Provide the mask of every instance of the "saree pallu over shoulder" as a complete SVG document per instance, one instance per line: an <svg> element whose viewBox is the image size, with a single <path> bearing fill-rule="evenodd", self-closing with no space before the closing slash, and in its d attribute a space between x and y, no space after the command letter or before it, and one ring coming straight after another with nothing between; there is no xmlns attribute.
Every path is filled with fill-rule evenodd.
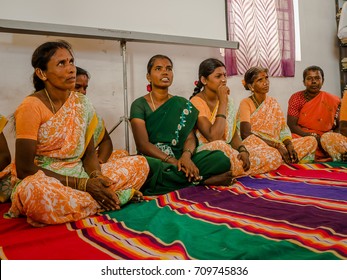
<svg viewBox="0 0 347 280"><path fill-rule="evenodd" d="M8 121L6 117L0 114L0 133L2 133L4 128L6 125Z"/></svg>
<svg viewBox="0 0 347 280"><path fill-rule="evenodd" d="M227 116L226 120L226 124L224 132L223 139L226 143L230 143L236 130L236 113L233 98L229 97L226 116ZM209 117L209 121L213 124L215 123L218 110L219 106L219 101L213 111L212 113L208 107L208 106L204 100L198 100L202 98L197 97L193 97L192 99L192 103L199 102L200 106L204 106L207 111L211 112L210 116ZM196 130L196 133L195 133L199 143L199 146L205 144L209 142L201 133L199 130Z"/></svg>
<svg viewBox="0 0 347 280"><path fill-rule="evenodd" d="M106 130L104 121L98 113L97 115L97 119L98 123L94 133L94 146L97 147L101 142L105 134L105 132Z"/></svg>
<svg viewBox="0 0 347 280"><path fill-rule="evenodd" d="M93 106L84 95L72 92L67 100L57 113L39 127L38 131L36 164L44 168L59 174L80 178L89 178L88 174L85 172L81 158L92 138L98 122ZM94 214L102 210L97 201L87 192L78 190L64 185L56 178L47 175L41 169L34 174L26 177L18 183L12 193L12 204L6 216L13 218L25 215L29 224L36 226L41 226L49 224L58 224L78 220ZM117 194L122 204L131 199L136 190L140 189L147 177L149 168L145 158L141 156L125 156L123 157L116 157L101 165L102 174L109 178L114 182L108 189Z"/></svg>
<svg viewBox="0 0 347 280"><path fill-rule="evenodd" d="M146 127L150 142L157 145L161 149L170 149L177 159L180 157L183 149L184 142L194 127L198 116L198 110L194 107L190 101L182 97L177 96L173 96L161 106L147 117L146 122Z"/></svg>
<svg viewBox="0 0 347 280"><path fill-rule="evenodd" d="M277 142L282 142L287 139L291 139L291 133L279 104L275 98L267 96L260 106L254 111L250 118L251 121L252 133L266 139L271 140Z"/></svg>
<svg viewBox="0 0 347 280"><path fill-rule="evenodd" d="M11 163L6 167L2 170L0 170L0 204L9 200L12 192L13 186L15 185L16 181L16 176L15 167L13 163ZM8 121L6 117L0 114L0 133L2 133Z"/></svg>
<svg viewBox="0 0 347 280"><path fill-rule="evenodd" d="M190 101L182 97L176 96L172 97L146 118L146 127L149 137L150 142L154 144L165 153L180 158L182 153L184 144L189 134L194 128L198 115L198 111ZM146 195L155 195L162 194L192 185L193 183L189 182L184 172L178 170L177 166L160 160L161 159L145 156L151 169L147 180L143 187L143 193ZM191 159L199 170L199 174L205 180L212 176L226 172L230 169L230 160L220 151L204 151L193 154Z"/></svg>
<svg viewBox="0 0 347 280"><path fill-rule="evenodd" d="M302 108L299 115L298 124L305 130L318 133L321 135L323 133L331 130L334 125L336 115L340 102L340 98L338 97L323 91L321 91L318 95L311 100L306 103Z"/></svg>
<svg viewBox="0 0 347 280"><path fill-rule="evenodd" d="M98 120L94 109L88 98L79 93L72 92L67 100L57 113L51 117L48 121L42 124L38 131L36 164L42 167L64 175L76 175L83 171L81 159L93 135L98 123Z"/></svg>

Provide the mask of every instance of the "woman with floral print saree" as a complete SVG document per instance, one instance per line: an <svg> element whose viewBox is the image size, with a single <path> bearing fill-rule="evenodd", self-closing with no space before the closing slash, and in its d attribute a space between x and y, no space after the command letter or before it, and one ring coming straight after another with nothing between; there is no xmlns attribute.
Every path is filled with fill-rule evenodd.
<svg viewBox="0 0 347 280"><path fill-rule="evenodd" d="M197 151L208 150L221 150L229 157L231 164L231 171L233 176L238 177L248 175L253 175L270 171L272 166L268 164L267 159L260 156L260 148L256 145L249 145L246 141L242 141L236 128L236 114L233 99L230 95L230 90L227 84L227 75L224 63L217 59L213 58L208 58L201 62L199 66L198 80L191 100L193 104L199 111L196 134L199 144ZM274 169L280 165L281 161L276 165Z"/></svg>
<svg viewBox="0 0 347 280"><path fill-rule="evenodd" d="M270 83L267 69L259 66L249 68L244 75L243 84L246 90L251 91L252 95L241 100L238 113L238 125L240 128L241 137L251 144L261 147L263 152L261 156L268 161L269 164L277 163L287 163L285 164L312 162L314 159L315 151L317 147L317 140L312 136L307 136L300 138L292 139L291 132L287 124L283 113L277 100L272 97L267 95L270 88Z"/></svg>
<svg viewBox="0 0 347 280"><path fill-rule="evenodd" d="M3 130L7 123L7 118L0 114L0 203L5 202L9 200L13 185L15 184L15 176L12 176L13 172L13 166L14 165L10 164L11 160L11 155L9 149Z"/></svg>
<svg viewBox="0 0 347 280"><path fill-rule="evenodd" d="M26 97L15 113L16 131L16 154L15 163L18 177L21 181L16 186L12 194L12 204L8 213L9 217L27 216L27 221L34 226L42 226L46 224L55 224L75 221L104 210L117 210L122 205L132 199L134 195L142 195L138 191L146 179L149 169L145 158L140 156L123 158L100 165L95 152L93 134L97 125L97 119L95 111L89 100L83 94L71 91L74 87L76 73L71 47L66 41L46 42L38 47L33 55L32 64L35 70L34 75L34 84L36 91L31 95Z"/></svg>
<svg viewBox="0 0 347 280"><path fill-rule="evenodd" d="M230 168L230 163L228 158L220 151L206 151L195 153L196 143L196 139L193 131L197 119L198 111L186 98L170 95L168 89L171 84L173 79L172 66L172 62L168 57L161 55L157 55L151 58L147 66L147 78L151 85L151 89L148 94L137 99L132 103L130 116L131 120L132 129L138 152L146 156L148 162L150 167L150 175L143 188L144 194L151 195L162 194L195 184L218 185L229 185L232 179L229 172Z"/></svg>

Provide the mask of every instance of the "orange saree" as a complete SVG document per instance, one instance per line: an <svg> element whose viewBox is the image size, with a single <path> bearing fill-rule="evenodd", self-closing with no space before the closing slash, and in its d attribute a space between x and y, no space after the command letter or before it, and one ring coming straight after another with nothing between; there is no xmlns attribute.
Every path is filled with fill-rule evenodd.
<svg viewBox="0 0 347 280"><path fill-rule="evenodd" d="M235 133L238 133L236 129L236 114L233 99L229 98L225 131L223 137L223 139L210 142L203 136L199 130L196 130L196 134L199 144L197 151L206 150L219 150L223 151L225 155L229 157L231 165L231 171L234 177L264 173L277 168L281 164L281 160L269 162L269 158L262 156L263 151L258 148L259 142L254 138L254 142L248 141L251 139L246 139L243 143L249 152L250 169L246 171L242 168L243 162L238 157L239 152L237 150L233 149L230 143ZM192 104L199 110L199 117L207 117L212 124L215 122L218 109L218 103L213 112L210 110L206 102L202 99L196 96L191 99Z"/></svg>
<svg viewBox="0 0 347 280"><path fill-rule="evenodd" d="M11 193L16 180L15 171L13 164L11 163L6 167L2 170L0 170L0 203L7 202L10 198ZM0 114L0 133L3 133L3 130L8 122L6 118Z"/></svg>
<svg viewBox="0 0 347 280"><path fill-rule="evenodd" d="M37 135L37 153L35 159L36 164L43 168L47 169L59 174L82 178L89 178L84 169L81 159L88 144L92 137L97 124L96 114L88 98L81 94L72 92L65 103L56 114L50 116L48 120L43 121L34 135ZM36 173L23 179L16 187L12 195L12 204L7 216L14 217L26 214L28 222L34 226L41 226L47 224L56 224L74 221L84 218L101 210L99 205L88 192L81 191L65 186L55 178L47 176L41 170ZM109 161L101 166L103 174L116 182L110 187L114 191L136 189L140 189L147 176L149 169L145 158L140 156L124 157ZM15 113L16 122L17 138L23 137L22 126L28 122L28 114L34 114L48 109L36 97L28 96L18 108ZM29 124L28 127L36 127Z"/></svg>
<svg viewBox="0 0 347 280"><path fill-rule="evenodd" d="M305 103L300 111L298 118L298 124L304 132L316 133L321 136L325 133L332 130L336 124L336 118L337 118L340 101L338 97L323 91L321 91L316 97L309 101ZM316 160L328 160L326 153L318 146L316 153ZM298 135L293 133L293 138L297 138L302 137Z"/></svg>
<svg viewBox="0 0 347 280"><path fill-rule="evenodd" d="M242 122L249 122L251 125L251 130L252 134L244 140L246 144L248 142L261 151L263 159L269 161L273 167L274 163L278 164L278 162L283 163L282 156L278 150L266 144L262 139L266 139L283 145L283 142L287 139L291 139L291 133L279 104L275 98L267 96L258 108L256 108L253 102L250 98L246 98L241 101L240 106L238 120L238 125ZM301 163L313 161L317 143L313 136L309 136L298 139L292 139L293 146L298 155L298 158Z"/></svg>

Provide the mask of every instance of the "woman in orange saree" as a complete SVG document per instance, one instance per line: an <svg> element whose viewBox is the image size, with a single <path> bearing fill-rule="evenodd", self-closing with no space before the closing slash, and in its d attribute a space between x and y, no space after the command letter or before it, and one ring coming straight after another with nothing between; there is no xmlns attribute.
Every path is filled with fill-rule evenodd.
<svg viewBox="0 0 347 280"><path fill-rule="evenodd" d="M306 68L303 72L303 82L306 88L306 89L295 93L291 96L288 102L288 106L287 121L288 125L291 130L293 138L297 138L305 136L314 136L318 142L318 146L315 155L315 161L329 161L331 159L323 148L321 141L321 136L328 132L336 132L339 127L339 113L341 101L339 97L321 90L324 83L324 71L318 66L313 65Z"/></svg>
<svg viewBox="0 0 347 280"><path fill-rule="evenodd" d="M243 83L246 90L252 90L252 95L242 100L240 104L238 115L238 124L240 128L241 137L246 140L251 144L262 148L262 156L270 162L283 161L288 164L302 162L310 162L314 160L314 154L317 147L317 141L313 136L309 136L296 139L292 139L290 130L287 124L283 113L277 100L267 95L269 88L268 72L266 68L258 67L252 67L245 73Z"/></svg>
<svg viewBox="0 0 347 280"><path fill-rule="evenodd" d="M13 173L13 165L9 163L11 163L11 156L6 139L4 135L3 130L7 123L7 118L0 114L0 202L6 202L10 197L13 186L15 183L15 176L11 176Z"/></svg>
<svg viewBox="0 0 347 280"><path fill-rule="evenodd" d="M230 90L226 83L227 83L226 71L224 63L217 59L209 58L200 63L199 70L199 79L197 82L191 102L199 111L196 134L199 144L197 151L206 150L221 150L230 159L232 175L236 177L262 173L278 168L282 161L279 161L272 166L265 159L258 156L259 152L257 146L252 146L242 141L236 128L236 114L233 99L230 95Z"/></svg>
<svg viewBox="0 0 347 280"><path fill-rule="evenodd" d="M347 162L347 91L344 91L344 93L341 104L340 118L339 125L339 129L340 133L332 132L328 132L322 135L320 139L322 146L324 149L334 161L340 161Z"/></svg>
<svg viewBox="0 0 347 280"><path fill-rule="evenodd" d="M95 152L93 136L97 123L97 119L94 108L86 96L73 91L75 82L76 70L70 45L64 41L44 43L35 50L32 59L32 65L35 69L34 76L35 93L26 97L15 113L16 131L16 154L15 163L18 177L21 181L16 186L12 194L12 204L8 213L9 217L27 216L27 221L34 226L42 226L48 224L56 224L75 221L104 210L116 210L135 196L140 198L141 194L139 190L146 179L149 169L145 157L137 156L123 158L100 165Z"/></svg>

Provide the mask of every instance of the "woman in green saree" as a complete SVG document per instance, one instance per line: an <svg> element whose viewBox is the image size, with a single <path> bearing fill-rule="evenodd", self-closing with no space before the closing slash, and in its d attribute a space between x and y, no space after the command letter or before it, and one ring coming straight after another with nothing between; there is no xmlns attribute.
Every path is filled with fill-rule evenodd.
<svg viewBox="0 0 347 280"><path fill-rule="evenodd" d="M230 185L233 179L230 170L230 160L220 151L207 151L195 152L197 142L194 133L194 129L198 114L198 110L185 98L169 94L169 88L173 81L173 65L171 59L163 55L155 55L149 61L147 67L147 79L150 84L149 93L137 99L132 103L130 116L132 129L138 153L145 155L150 167L150 173L146 182L142 189L145 195L153 195L162 194L192 185L202 184L209 185Z"/></svg>

